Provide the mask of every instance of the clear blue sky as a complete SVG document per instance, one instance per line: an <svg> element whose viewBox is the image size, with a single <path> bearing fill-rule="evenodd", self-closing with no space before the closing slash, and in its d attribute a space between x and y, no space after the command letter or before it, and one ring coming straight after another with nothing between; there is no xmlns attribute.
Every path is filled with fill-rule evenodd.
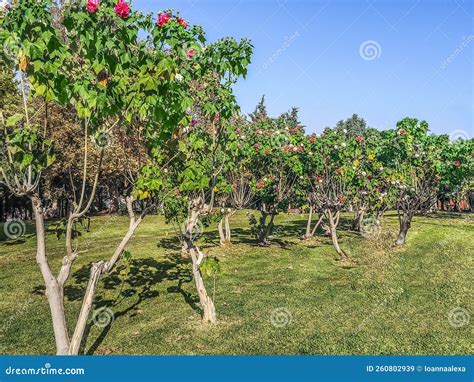
<svg viewBox="0 0 474 382"><path fill-rule="evenodd" d="M237 84L235 90L243 112L252 111L262 94L266 95L268 110L274 116L293 106L299 107L301 119L309 132L316 132L356 113L365 118L370 126L381 128L392 128L397 121L406 116L427 120L432 131L437 133L461 130L473 138L474 134L473 114L474 60L473 0L467 0L374 0L304 0L205 0L159 1L134 0L134 7L146 11L156 11L168 8L178 9L185 18L204 27L211 42L223 36L250 37L255 48L248 77ZM368 41L368 47L364 54L363 44Z"/></svg>

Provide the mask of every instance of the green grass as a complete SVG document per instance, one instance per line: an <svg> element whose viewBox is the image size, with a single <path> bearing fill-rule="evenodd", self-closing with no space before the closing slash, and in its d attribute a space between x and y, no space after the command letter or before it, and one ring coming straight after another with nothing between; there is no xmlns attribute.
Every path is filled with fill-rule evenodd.
<svg viewBox="0 0 474 382"><path fill-rule="evenodd" d="M95 309L107 305L113 312L116 320L105 328L91 324L84 350L86 354L472 354L472 322L458 329L449 325L448 314L453 308L460 307L473 314L472 285L473 275L472 258L474 238L473 216L440 214L415 219L405 247L397 250L391 247L396 231L396 218L392 212L384 221L385 233L377 240L364 238L346 230L341 230L341 246L349 251L356 264L348 266L335 263L335 254L328 238L322 236L307 242L300 241L306 216L279 215L277 220L279 237L274 237L270 248L253 246L245 214L241 212L232 219L233 245L220 249L215 227L208 228L199 240L205 251L219 256L222 272L216 279L215 292L212 278L206 278L208 292L214 294L219 323L214 326L201 323L197 298L187 258L181 256L175 227L165 225L161 216L148 216L127 248L133 255L131 266L121 272L122 262L116 272L102 279L95 300ZM31 223L26 235L16 240L0 241L0 354L47 354L55 352L50 316L40 273L35 262L35 239ZM125 217L98 217L92 219L90 231L80 238L80 255L66 289L66 311L71 333L81 304L91 262L108 258L128 225ZM64 241L49 233L47 242L50 264L57 271L64 252ZM276 308L285 308L291 315L291 322L283 327L273 327L270 317ZM341 219L342 226L348 226L349 220Z"/></svg>

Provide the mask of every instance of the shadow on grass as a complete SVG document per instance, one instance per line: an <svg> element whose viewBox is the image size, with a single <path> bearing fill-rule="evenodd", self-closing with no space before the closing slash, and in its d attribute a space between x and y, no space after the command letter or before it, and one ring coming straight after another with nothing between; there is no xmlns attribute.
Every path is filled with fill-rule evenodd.
<svg viewBox="0 0 474 382"><path fill-rule="evenodd" d="M122 261L115 268L111 273L103 276L100 280L100 284L105 291L118 291L114 298L105 298L103 293L98 292L94 298L94 302L90 319L85 329L80 354L92 355L97 351L109 332L115 320L128 315L133 317L139 314L139 308L145 301L159 296L159 292L155 289L157 285L165 281L177 282L175 286L168 287L166 292L181 294L185 302L199 314L203 313L198 304L199 298L183 289L183 285L192 281L192 275L188 259L176 254L167 254L160 262L153 258L133 259L128 265ZM71 275L75 281L75 285L66 285L64 291L65 297L70 301L79 301L83 299L90 274L91 264L87 264ZM95 325L103 329L89 348L85 349L91 328ZM100 316L94 317L100 309L107 309L106 313L111 315L105 319L102 327ZM33 294L44 295L44 286L40 285L32 289Z"/></svg>

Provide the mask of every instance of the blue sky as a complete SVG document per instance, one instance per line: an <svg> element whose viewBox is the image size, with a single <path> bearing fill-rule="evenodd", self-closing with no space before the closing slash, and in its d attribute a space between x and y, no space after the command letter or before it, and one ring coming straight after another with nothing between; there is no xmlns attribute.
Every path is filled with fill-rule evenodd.
<svg viewBox="0 0 474 382"><path fill-rule="evenodd" d="M277 115L293 106L299 107L301 120L308 132L316 132L356 113L365 118L370 126L381 128L393 128L396 122L406 116L427 120L434 133L461 131L461 135L474 137L473 111L474 63L473 1L469 0L384 0L323 0L317 1L303 0L206 0L156 1L134 0L134 7L146 11L156 11L168 8L178 9L185 18L204 27L211 42L223 36L250 37L255 48L248 76L234 87L243 112L247 113L253 110L261 95L265 93L270 114Z"/></svg>

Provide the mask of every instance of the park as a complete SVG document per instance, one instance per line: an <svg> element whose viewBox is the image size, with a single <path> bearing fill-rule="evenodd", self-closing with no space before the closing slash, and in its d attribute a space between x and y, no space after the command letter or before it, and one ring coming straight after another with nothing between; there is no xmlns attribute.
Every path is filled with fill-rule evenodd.
<svg viewBox="0 0 474 382"><path fill-rule="evenodd" d="M474 226L474 140L466 134L433 133L423 115L405 115L388 128L374 129L358 114L339 116L336 124L316 132L301 122L301 110L290 103L276 114L270 113L266 96L260 94L252 112L242 113L233 88L245 82L258 47L246 38L224 37L209 43L204 28L186 19L176 9L143 13L124 0L93 0L58 3L46 0L17 1L1 9L0 114L0 353L20 355L188 355L461 355L473 353L471 328Z"/></svg>

